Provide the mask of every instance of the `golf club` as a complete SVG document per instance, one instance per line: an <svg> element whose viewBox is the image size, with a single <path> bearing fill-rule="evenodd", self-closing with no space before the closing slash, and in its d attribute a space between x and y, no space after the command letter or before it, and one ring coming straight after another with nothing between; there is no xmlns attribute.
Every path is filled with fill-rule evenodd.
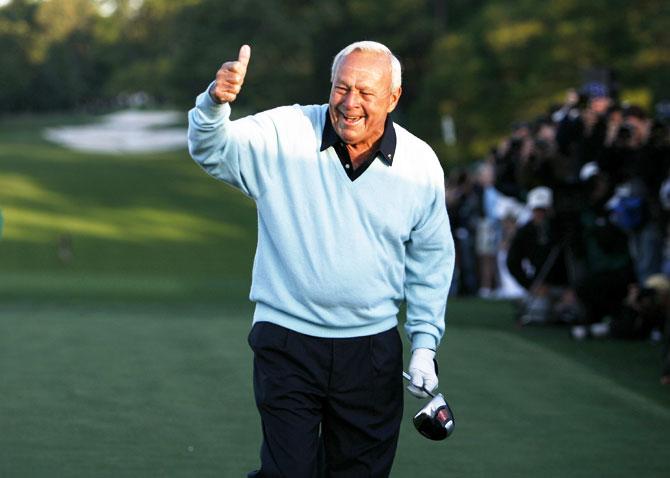
<svg viewBox="0 0 670 478"><path fill-rule="evenodd" d="M447 438L452 434L455 427L455 420L452 412L444 397L441 393L434 394L424 387L420 388L432 398L426 405L417 412L413 419L414 426L421 434L430 439L438 441ZM411 377L408 373L403 371L403 377L407 380L411 382Z"/></svg>

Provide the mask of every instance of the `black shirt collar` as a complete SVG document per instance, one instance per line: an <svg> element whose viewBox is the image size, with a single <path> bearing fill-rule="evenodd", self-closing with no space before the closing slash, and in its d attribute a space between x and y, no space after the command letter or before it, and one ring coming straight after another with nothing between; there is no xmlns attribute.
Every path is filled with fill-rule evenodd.
<svg viewBox="0 0 670 478"><path fill-rule="evenodd" d="M383 134L378 149L372 157L376 157L379 153L386 164L391 166L394 159L397 140L395 130L390 115L387 115ZM320 151L323 151L332 146L336 145L341 140L335 131L332 125L328 109L326 107L324 126L322 136L322 141Z"/></svg>

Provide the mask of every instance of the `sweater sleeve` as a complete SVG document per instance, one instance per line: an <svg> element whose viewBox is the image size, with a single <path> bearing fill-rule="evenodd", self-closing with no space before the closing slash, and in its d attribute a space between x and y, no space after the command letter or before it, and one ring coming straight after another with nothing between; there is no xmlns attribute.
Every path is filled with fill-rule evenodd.
<svg viewBox="0 0 670 478"><path fill-rule="evenodd" d="M216 104L206 90L197 97L195 107L189 111L188 144L190 155L208 174L233 186L255 200L262 195L273 175L271 170L277 163L278 148L276 127L271 114L262 113L233 121L230 119L231 109L229 104Z"/></svg>
<svg viewBox="0 0 670 478"><path fill-rule="evenodd" d="M441 168L436 167L429 188L429 194L426 206L421 218L410 234L410 238L406 245L405 272L405 296L407 307L405 329L412 343L412 350L425 347L436 351L444 333L446 304L453 273L455 257L454 244L451 232L445 201L444 180Z"/></svg>

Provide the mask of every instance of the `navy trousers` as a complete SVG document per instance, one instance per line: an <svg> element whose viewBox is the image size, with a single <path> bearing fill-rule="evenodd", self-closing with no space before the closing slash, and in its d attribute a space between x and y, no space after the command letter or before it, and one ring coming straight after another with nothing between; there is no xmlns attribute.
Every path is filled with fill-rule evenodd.
<svg viewBox="0 0 670 478"><path fill-rule="evenodd" d="M388 477L396 449L403 409L402 344L396 328L371 336L351 338L329 339L304 335L271 323L259 322L252 329L248 341L254 353L254 393L262 424L261 469L248 475L260 478L313 478L318 477L343 478Z"/></svg>

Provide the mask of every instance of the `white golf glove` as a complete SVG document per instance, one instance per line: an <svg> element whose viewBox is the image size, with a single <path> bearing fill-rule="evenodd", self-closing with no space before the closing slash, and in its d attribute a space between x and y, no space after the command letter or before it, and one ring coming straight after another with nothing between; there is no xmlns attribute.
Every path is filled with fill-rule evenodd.
<svg viewBox="0 0 670 478"><path fill-rule="evenodd" d="M411 377L411 383L407 387L408 391L417 397L424 398L429 395L421 388L423 388L431 392L437 388L438 384L438 379L436 374L434 362L435 351L425 348L418 348L413 351L409 364L408 372Z"/></svg>

